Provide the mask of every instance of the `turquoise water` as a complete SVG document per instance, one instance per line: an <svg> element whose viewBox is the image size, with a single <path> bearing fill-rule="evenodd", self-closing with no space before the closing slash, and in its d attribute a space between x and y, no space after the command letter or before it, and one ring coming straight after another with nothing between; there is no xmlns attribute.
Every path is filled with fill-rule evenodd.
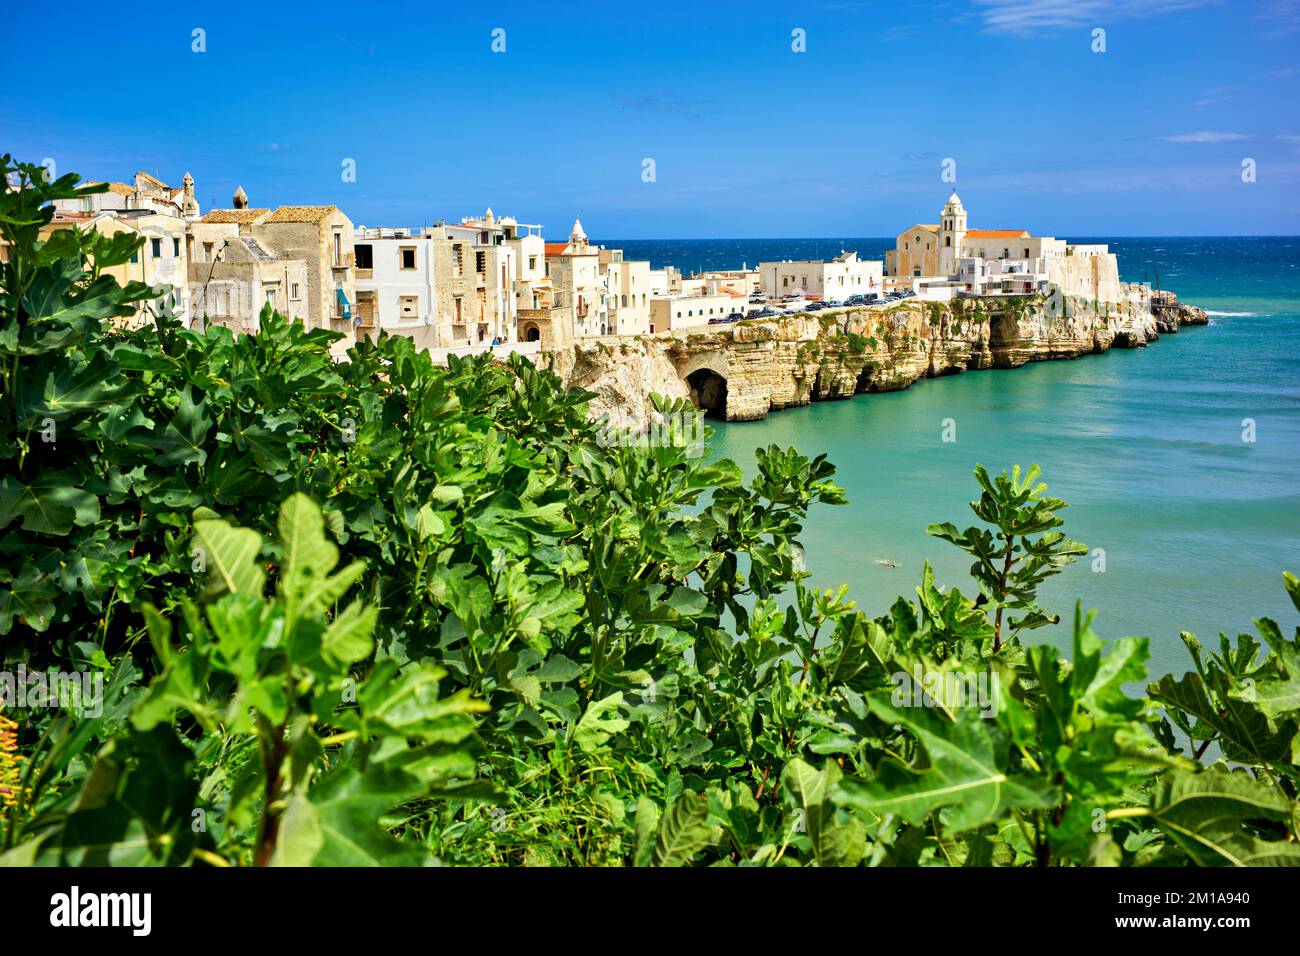
<svg viewBox="0 0 1300 956"><path fill-rule="evenodd" d="M753 472L754 448L772 443L830 455L851 504L814 511L802 536L817 585L848 583L855 598L872 614L883 613L898 594L912 595L927 557L940 580L972 593L964 554L924 532L928 522L975 523L968 504L978 491L970 472L978 461L992 470L1038 462L1053 494L1068 501L1065 530L1076 539L1105 552L1105 572L1095 572L1091 556L1079 561L1042 588L1041 603L1064 620L1032 635L1067 649L1074 600L1100 611L1095 627L1102 636L1146 635L1152 639L1151 673L1182 672L1191 666L1177 633L1188 629L1205 640L1252 629L1252 617L1272 616L1289 635L1298 619L1280 583L1283 569L1300 572L1300 279L1300 239L1109 239L1125 280L1139 280L1159 269L1162 286L1213 313L1210 327L1184 329L1143 349L921 381L904 392L870 395L780 412L759 423L715 424L714 450ZM743 240L713 241L707 257L690 243L645 243L680 249L636 250L660 263L679 261L685 269L759 261ZM955 419L957 442L941 442L942 421ZM1256 441L1242 441L1245 418L1255 421ZM877 559L896 562L895 570L876 565ZM824 250L841 240L816 240Z"/></svg>

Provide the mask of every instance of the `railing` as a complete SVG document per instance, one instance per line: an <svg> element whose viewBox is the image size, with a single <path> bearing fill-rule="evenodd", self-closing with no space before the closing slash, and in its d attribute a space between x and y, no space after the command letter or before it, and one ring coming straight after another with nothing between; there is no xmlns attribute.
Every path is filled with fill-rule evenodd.
<svg viewBox="0 0 1300 956"><path fill-rule="evenodd" d="M528 357L535 356L541 352L541 341L531 342L508 342L494 346L490 343L429 350L430 355L434 362L445 363L450 355L465 357L489 353L495 356L503 358L511 354L518 354Z"/></svg>

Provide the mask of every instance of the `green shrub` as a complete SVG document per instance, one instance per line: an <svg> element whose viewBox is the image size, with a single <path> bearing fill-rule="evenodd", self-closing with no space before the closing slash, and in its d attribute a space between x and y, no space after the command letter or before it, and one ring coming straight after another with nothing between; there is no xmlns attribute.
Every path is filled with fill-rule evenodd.
<svg viewBox="0 0 1300 956"><path fill-rule="evenodd" d="M1032 470L992 476L978 468L977 526L930 529L972 555L975 601L922 568L916 595L872 616L838 590L812 588L799 539L811 508L845 501L828 460L773 446L759 450L753 480L687 442L623 443L589 417L588 396L516 356L501 364L482 357L437 366L402 336L358 343L339 364L329 357L335 333L305 330L266 309L256 335L184 328L139 284L121 288L100 270L128 259L137 241L66 232L38 241L52 198L86 195L71 176L46 184L34 167L20 167L24 188L0 196L0 226L11 256L0 268L0 462L0 629L4 671L45 666L103 675L102 708L6 710L23 717L16 753L6 752L3 862L142 864L417 863L635 865L1296 864L1297 772L1291 754L1300 718L1300 650L1269 620L1258 623L1271 652L1246 635L1208 655L1188 634L1196 672L1157 680L1141 698L1122 691L1145 677L1146 639L1103 643L1076 609L1072 661L1020 637L1055 616L1037 604L1037 586L1083 551L1060 532L1060 509ZM664 416L696 424L689 404L655 399ZM154 321L137 329L114 328L144 304ZM1205 762L1212 744L1235 766ZM1284 582L1300 610L1300 584L1287 574Z"/></svg>

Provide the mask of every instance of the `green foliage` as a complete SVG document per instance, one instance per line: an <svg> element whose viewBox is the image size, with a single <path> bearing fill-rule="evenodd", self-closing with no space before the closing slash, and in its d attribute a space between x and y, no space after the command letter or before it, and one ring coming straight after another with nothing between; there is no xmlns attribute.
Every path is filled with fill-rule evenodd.
<svg viewBox="0 0 1300 956"><path fill-rule="evenodd" d="M964 532L947 522L929 526L927 532L955 544L976 558L970 573L976 581L994 619L993 651L1001 650L1004 611L1019 612L1019 618L1008 618L1010 640L1015 641L1021 631L1057 622L1060 618L1046 613L1034 603L1038 585L1087 552L1087 548L1056 530L1063 522L1058 512L1067 506L1063 501L1045 496L1046 484L1036 482L1042 472L1033 465L1022 478L1017 465L1009 477L1005 471L994 480L980 464L974 474L982 489L981 498L970 505L979 518L997 530L969 526Z"/></svg>
<svg viewBox="0 0 1300 956"><path fill-rule="evenodd" d="M1048 646L1023 646L1020 634L1057 618L1037 605L1037 586L1085 551L1060 531L1062 502L1047 496L1036 467L992 478L979 467L978 528L930 528L972 555L973 600L924 566L916 593L872 617L839 589L812 588L799 539L811 508L845 501L828 460L773 446L758 450L751 480L733 462L699 457L686 442L613 443L588 414L587 396L523 360L452 359L442 368L400 336L358 343L340 363L329 352L337 336L264 311L257 334L185 329L155 304L162 291L120 286L100 270L130 258L131 243L65 230L39 240L51 199L84 195L73 176L49 184L22 166L23 188L0 196L0 227L12 254L0 273L0 550L0 647L5 669L52 666L104 677L102 709L24 713L20 797L4 816L4 863L265 865L512 864L545 865L1204 865L1294 862L1300 652L1272 621L1210 656L1187 634L1196 672L1155 681L1144 698L1124 690L1146 679L1143 638L1104 643L1076 610L1070 661ZM655 399L670 421L693 412L686 403ZM1206 762L1212 746L1235 766Z"/></svg>

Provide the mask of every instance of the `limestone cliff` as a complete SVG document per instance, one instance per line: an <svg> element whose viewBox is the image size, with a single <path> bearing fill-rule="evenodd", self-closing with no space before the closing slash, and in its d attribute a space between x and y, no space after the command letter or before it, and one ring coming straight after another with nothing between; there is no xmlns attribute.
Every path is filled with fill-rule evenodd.
<svg viewBox="0 0 1300 956"><path fill-rule="evenodd" d="M1142 347L1158 338L1159 333L1206 321L1204 311L1180 304L1172 293L1152 293L1138 286L1124 286L1121 304L1048 296L962 298L946 304L905 300L887 307L845 309L632 337L580 339L572 348L549 354L545 361L568 385L593 391L592 413L615 413L632 422L645 422L651 393L690 398L695 404L731 421L758 420L774 410L863 393L904 389L920 378L988 368L1012 368L1031 361L1072 358L1117 347Z"/></svg>

